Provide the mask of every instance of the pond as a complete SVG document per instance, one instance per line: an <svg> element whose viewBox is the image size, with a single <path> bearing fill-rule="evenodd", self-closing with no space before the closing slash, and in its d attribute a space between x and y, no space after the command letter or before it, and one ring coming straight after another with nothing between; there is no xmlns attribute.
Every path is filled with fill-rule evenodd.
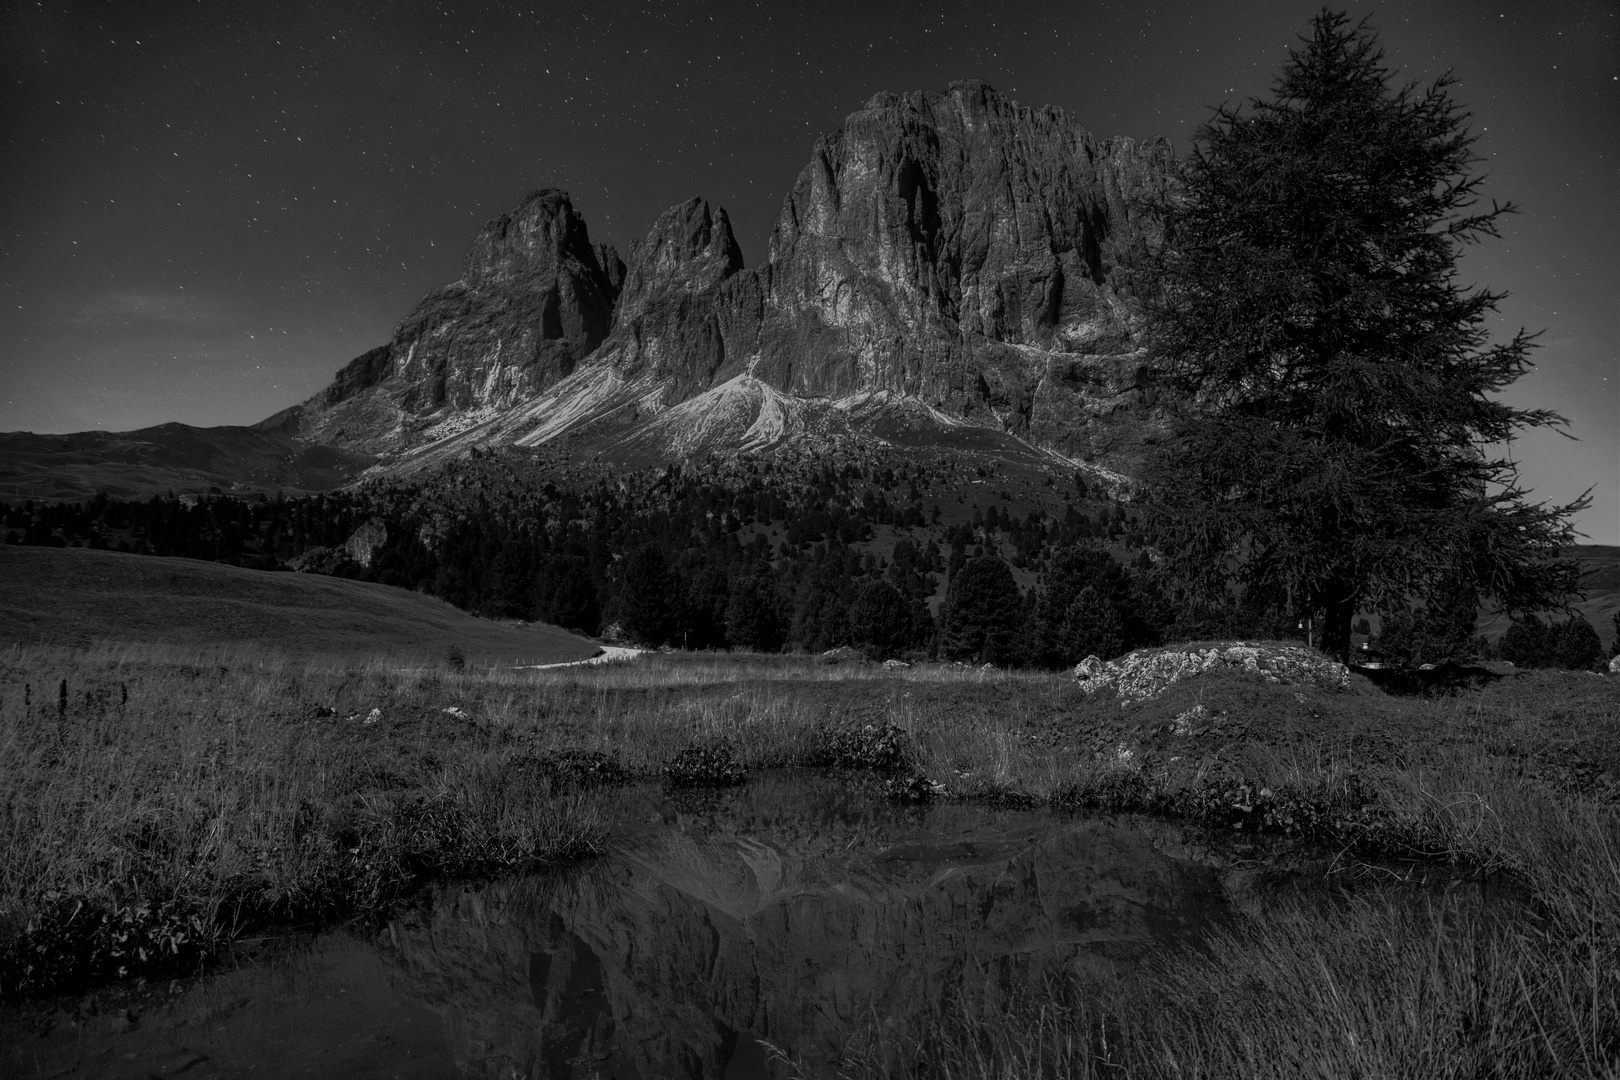
<svg viewBox="0 0 1620 1080"><path fill-rule="evenodd" d="M1208 835L1191 826L1138 816L1081 815L956 803L895 805L870 775L788 771L719 791L665 793L649 786L604 793L616 820L607 856L584 864L479 885L439 884L382 928L240 944L236 957L206 977L124 996L103 991L93 1012L36 1006L0 1015L0 1073L9 1076L535 1077L540 1078L770 1077L827 1072L856 1032L904 1024L951 993L994 997L1051 971L1125 972L1155 948L1194 937L1262 894L1258 881L1320 856L1293 846Z"/></svg>

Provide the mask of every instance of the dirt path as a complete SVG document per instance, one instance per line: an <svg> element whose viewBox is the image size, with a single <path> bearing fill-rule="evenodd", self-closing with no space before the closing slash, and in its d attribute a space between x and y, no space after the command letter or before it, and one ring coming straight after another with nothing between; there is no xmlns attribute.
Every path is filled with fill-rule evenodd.
<svg viewBox="0 0 1620 1080"><path fill-rule="evenodd" d="M644 650L635 648L609 645L603 647L598 655L581 660L555 663L530 665L516 665L519 670L534 670L558 668L567 666L592 665L629 661L640 655Z"/></svg>

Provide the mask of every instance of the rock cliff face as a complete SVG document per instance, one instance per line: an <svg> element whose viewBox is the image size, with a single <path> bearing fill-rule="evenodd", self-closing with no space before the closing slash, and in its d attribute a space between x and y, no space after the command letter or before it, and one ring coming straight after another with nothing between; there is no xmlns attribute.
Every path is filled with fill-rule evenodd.
<svg viewBox="0 0 1620 1080"><path fill-rule="evenodd" d="M978 82L961 82L944 91L878 96L818 144L785 201L764 263L747 269L724 212L697 198L666 211L621 269L613 253L592 248L565 194L543 191L484 228L459 281L429 295L401 325L392 344L356 359L323 394L299 408L297 428L308 436L388 455L398 464L427 463L475 444L546 442L566 435L600 451L674 456L698 450L759 449L787 440L843 433L886 439L967 428L1104 465L1125 466L1151 420L1152 398L1116 266L1123 251L1154 226L1138 207L1170 182L1174 161L1166 141L1097 140L1057 109L1024 107Z"/></svg>
<svg viewBox="0 0 1620 1080"><path fill-rule="evenodd" d="M460 279L425 296L400 324L390 344L368 351L340 370L327 390L298 409L295 428L303 437L371 451L396 452L432 439L421 432L434 419L510 408L533 397L573 371L607 336L625 268L612 247L591 244L586 226L563 191L548 189L531 193L516 209L485 224L467 255Z"/></svg>
<svg viewBox="0 0 1620 1080"><path fill-rule="evenodd" d="M1132 201L1164 183L1171 162L1167 145L1095 140L1056 109L1027 109L977 83L957 83L945 94L880 95L847 120L843 132L821 139L779 215L771 251L771 325L765 343L771 380L786 390L819 396L885 390L919 397L953 416L982 419L987 411L1002 428L1041 439L1056 434L1038 397L1068 370L1053 371L1053 360L1117 355L1129 345L1129 319L1110 286L1119 245L1135 234ZM788 342L814 343L811 350L795 349Z"/></svg>

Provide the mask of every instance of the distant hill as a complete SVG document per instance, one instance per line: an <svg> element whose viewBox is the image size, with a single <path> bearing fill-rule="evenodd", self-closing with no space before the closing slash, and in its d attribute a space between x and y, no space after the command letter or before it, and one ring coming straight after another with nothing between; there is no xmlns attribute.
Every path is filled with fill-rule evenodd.
<svg viewBox="0 0 1620 1080"><path fill-rule="evenodd" d="M90 431L66 434L0 432L0 500L86 501L99 491L124 500L171 492L284 490L289 493L324 491L344 485L373 461L357 453L297 441L272 421L252 427L225 426L201 428L175 422L129 432Z"/></svg>
<svg viewBox="0 0 1620 1080"><path fill-rule="evenodd" d="M325 576L257 571L190 559L150 557L84 549L0 546L0 643L86 644L104 640L192 645L239 644L261 646L295 656L351 660L377 656L440 660L456 645L470 661L561 662L588 658L601 650L594 643L550 625L516 626L477 619L442 601L407 590Z"/></svg>
<svg viewBox="0 0 1620 1080"><path fill-rule="evenodd" d="M1615 639L1613 619L1620 606L1620 546L1596 545L1581 545L1569 550L1579 561L1582 572L1580 587L1586 598L1571 605L1573 609L1585 617L1597 631L1607 651ZM1493 641L1508 629L1509 621L1506 615L1482 616L1478 631ZM1557 612L1546 614L1548 618L1561 619L1567 616Z"/></svg>

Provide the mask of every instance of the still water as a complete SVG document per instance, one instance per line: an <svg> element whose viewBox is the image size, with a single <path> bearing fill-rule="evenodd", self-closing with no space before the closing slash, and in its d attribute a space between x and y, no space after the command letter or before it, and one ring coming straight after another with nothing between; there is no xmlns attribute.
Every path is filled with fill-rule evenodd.
<svg viewBox="0 0 1620 1080"><path fill-rule="evenodd" d="M300 1077L751 1078L794 1075L784 1056L814 1076L831 1067L856 1032L899 1027L950 993L994 996L1043 973L1074 969L1123 973L1153 948L1195 936L1254 896L1251 882L1276 855L1169 822L1130 816L1082 816L948 803L909 807L886 802L870 776L791 772L760 775L745 787L698 795L637 788L611 793L616 823L609 856L581 865L483 885L440 885L379 932L337 931L278 942L189 984L77 1017L68 1011L0 1014L0 1074L17 1077Z"/></svg>

